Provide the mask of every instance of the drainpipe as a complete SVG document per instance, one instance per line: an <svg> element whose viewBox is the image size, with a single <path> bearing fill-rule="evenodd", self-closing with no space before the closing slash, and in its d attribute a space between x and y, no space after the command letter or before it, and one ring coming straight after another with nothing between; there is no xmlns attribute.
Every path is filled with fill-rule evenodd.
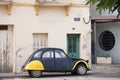
<svg viewBox="0 0 120 80"><path fill-rule="evenodd" d="M93 26L93 39L94 37L93 42L93 54L94 56L93 55L94 61L95 64L96 62L96 50L95 52L96 46L96 21L94 21Z"/></svg>

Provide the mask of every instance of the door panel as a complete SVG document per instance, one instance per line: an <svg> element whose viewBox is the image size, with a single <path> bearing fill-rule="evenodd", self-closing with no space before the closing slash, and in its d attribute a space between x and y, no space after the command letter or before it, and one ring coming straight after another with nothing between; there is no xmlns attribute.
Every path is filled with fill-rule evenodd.
<svg viewBox="0 0 120 80"><path fill-rule="evenodd" d="M79 58L79 51L80 53L79 48L79 34L68 34L67 37L67 52L69 57L72 58Z"/></svg>
<svg viewBox="0 0 120 80"><path fill-rule="evenodd" d="M53 50L49 50L49 51L44 52L42 56L42 61L45 68L45 70L54 70L55 69L55 65L54 62L55 64L54 59L54 54Z"/></svg>
<svg viewBox="0 0 120 80"><path fill-rule="evenodd" d="M70 70L70 61L68 57L67 59L67 57L63 51L59 50L55 50L55 69L58 70Z"/></svg>
<svg viewBox="0 0 120 80"><path fill-rule="evenodd" d="M70 60L67 58L56 58L55 61L55 66L56 70L70 70Z"/></svg>
<svg viewBox="0 0 120 80"><path fill-rule="evenodd" d="M4 26L0 27L0 72L12 72L12 30L9 30L8 27Z"/></svg>

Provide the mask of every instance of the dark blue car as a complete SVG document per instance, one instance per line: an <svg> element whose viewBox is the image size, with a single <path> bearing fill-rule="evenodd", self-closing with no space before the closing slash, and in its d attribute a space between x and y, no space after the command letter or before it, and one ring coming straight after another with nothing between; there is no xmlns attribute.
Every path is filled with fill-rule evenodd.
<svg viewBox="0 0 120 80"><path fill-rule="evenodd" d="M88 61L86 61L82 59L73 59L69 58L63 50L58 48L44 48L40 49L33 53L29 58L23 67L24 69L28 71L29 75L32 77L40 77L42 74L42 72L72 72L74 74L85 75L90 68L89 69Z"/></svg>

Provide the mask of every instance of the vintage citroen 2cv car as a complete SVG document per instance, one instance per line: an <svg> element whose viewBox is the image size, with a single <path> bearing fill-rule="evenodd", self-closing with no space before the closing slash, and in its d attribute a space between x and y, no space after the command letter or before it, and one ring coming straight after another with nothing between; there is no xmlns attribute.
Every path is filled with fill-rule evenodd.
<svg viewBox="0 0 120 80"><path fill-rule="evenodd" d="M33 53L26 62L23 67L24 70L28 71L29 75L32 77L40 77L42 74L42 72L70 72L74 74L85 75L90 68L89 69L88 61L86 61L82 59L72 59L68 57L62 49L56 48L42 48L38 50Z"/></svg>

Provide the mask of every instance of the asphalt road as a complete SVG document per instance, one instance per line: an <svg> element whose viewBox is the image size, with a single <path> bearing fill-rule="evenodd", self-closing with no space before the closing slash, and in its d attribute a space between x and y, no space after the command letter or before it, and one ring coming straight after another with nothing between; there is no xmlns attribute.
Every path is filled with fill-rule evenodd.
<svg viewBox="0 0 120 80"><path fill-rule="evenodd" d="M42 77L40 78L34 78L28 77L30 76L26 73L17 74L7 73L0 73L0 80L120 80L120 65L93 65L92 70L88 72L88 74L84 76L76 75L72 75L69 73L44 73Z"/></svg>
<svg viewBox="0 0 120 80"><path fill-rule="evenodd" d="M92 74L90 73L84 76L80 76L74 75L74 76L70 74L58 74L52 75L54 74L50 75L44 75L40 78L32 78L27 75L21 76L7 77L2 77L0 80L120 80L120 75L108 74Z"/></svg>

